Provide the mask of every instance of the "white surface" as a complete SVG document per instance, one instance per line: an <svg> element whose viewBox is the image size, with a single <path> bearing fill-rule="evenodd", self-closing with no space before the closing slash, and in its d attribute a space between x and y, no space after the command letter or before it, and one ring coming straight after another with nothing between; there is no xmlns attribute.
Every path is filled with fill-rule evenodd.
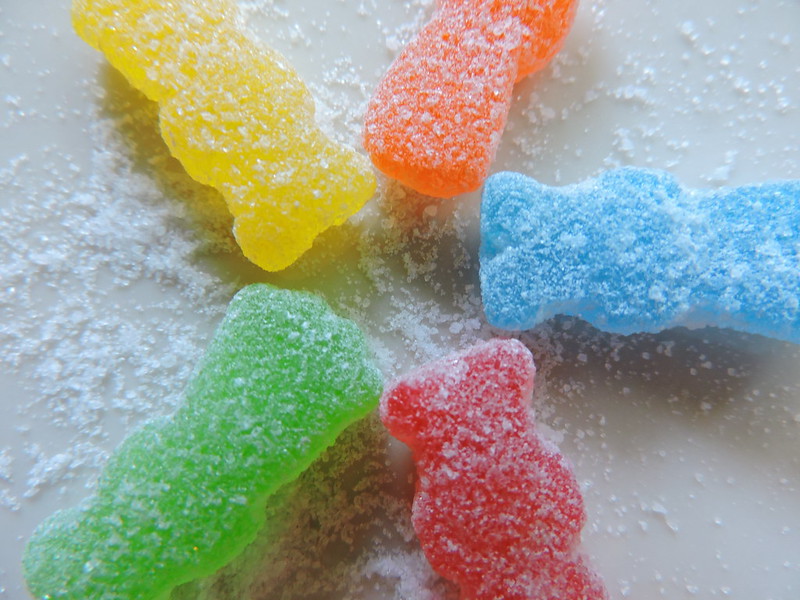
<svg viewBox="0 0 800 600"><path fill-rule="evenodd" d="M477 194L438 204L389 184L350 225L322 237L309 256L285 273L269 276L248 265L232 247L217 208L193 209L210 194L189 181L158 140L153 109L70 30L67 1L1 1L0 6L0 459L0 598L26 598L18 565L25 539L41 518L87 494L106 456L128 430L149 416L170 411L233 291L256 279L316 290L365 328L387 377L492 333L482 318L477 287ZM797 599L800 589L800 347L728 331L667 331L657 335L611 336L569 319L552 322L522 337L533 349L539 369L536 403L541 422L575 464L590 514L584 542L614 598ZM800 177L800 3L795 0L584 1L565 49L549 69L521 83L494 170L517 169L549 183L570 183L620 164L666 168L691 187ZM259 542L240 562L239 574L184 589L182 598L426 598L437 585L408 532L408 456L372 423L358 427L295 490L273 519L290 527ZM372 0L255 0L244 4L254 31L287 55L314 90L322 123L344 141L357 142L361 112L372 87L403 43L431 12L431 0L376 2Z"/></svg>

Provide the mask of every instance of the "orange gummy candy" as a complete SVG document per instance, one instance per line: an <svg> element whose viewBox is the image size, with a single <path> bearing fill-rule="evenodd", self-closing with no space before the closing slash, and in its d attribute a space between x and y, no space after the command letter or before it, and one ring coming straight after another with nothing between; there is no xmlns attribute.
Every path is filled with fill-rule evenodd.
<svg viewBox="0 0 800 600"><path fill-rule="evenodd" d="M314 122L314 101L304 83L282 55L248 36L243 27L236 3L232 0L73 0L72 13L74 28L83 39L106 55L107 59L149 98L159 103L161 134L172 152L194 179L221 191L234 218L234 234L246 257L268 271L286 268L311 246L317 235L331 226L341 224L372 196L376 183L368 158L328 138Z"/></svg>
<svg viewBox="0 0 800 600"><path fill-rule="evenodd" d="M374 163L381 171L420 192L437 197L448 197L477 189L486 177L506 122L514 83L545 66L559 50L575 16L578 0L439 0L438 9L429 23L396 59L378 86L368 106L364 134L364 144Z"/></svg>

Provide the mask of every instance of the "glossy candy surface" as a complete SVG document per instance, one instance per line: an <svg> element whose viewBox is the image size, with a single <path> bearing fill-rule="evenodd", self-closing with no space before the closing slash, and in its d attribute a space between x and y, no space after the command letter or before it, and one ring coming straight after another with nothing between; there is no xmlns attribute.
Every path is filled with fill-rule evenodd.
<svg viewBox="0 0 800 600"><path fill-rule="evenodd" d="M23 562L29 589L35 598L59 599L147 600L167 598L173 586L213 572L231 560L254 538L263 520L266 498L305 469L349 425L375 407L382 387L381 376L369 358L364 338L354 324L333 314L317 296L255 284L242 289L235 297L185 392L184 402L174 415L152 421L128 437L112 456L98 482L96 492L77 507L55 513L38 527L27 547Z"/></svg>
<svg viewBox="0 0 800 600"><path fill-rule="evenodd" d="M428 365L390 384L381 400L381 418L391 433L411 447L417 470L417 484L411 517L424 551L435 570L460 586L463 599L599 600L607 597L602 583L577 551L585 516L580 489L565 459L537 434L530 404L535 372L531 353L517 340L494 340Z"/></svg>
<svg viewBox="0 0 800 600"><path fill-rule="evenodd" d="M291 265L325 229L340 224L361 208L375 190L375 177L366 157L329 139L314 123L314 101L302 80L282 55L249 37L233 0L74 0L72 10L74 28L85 41L105 54L108 59L137 88L159 104L161 134L173 154L195 180L219 189L234 217L234 234L246 257L265 270L276 271Z"/></svg>
<svg viewBox="0 0 800 600"><path fill-rule="evenodd" d="M364 145L376 166L387 175L420 192L437 197L448 197L477 189L486 177L506 123L514 83L545 66L561 47L573 21L577 5L576 0L440 0L437 11L430 22L396 59L378 86L369 104L365 120Z"/></svg>
<svg viewBox="0 0 800 600"><path fill-rule="evenodd" d="M694 190L682 187L670 174L655 170L627 168L602 173L598 178L561 188L549 187L518 173L499 173L486 180L481 211L481 289L487 320L496 327L513 330L527 329L558 313L578 316L605 330L627 334L642 331L658 331L675 325L728 327L800 344L800 181L781 181L730 188Z"/></svg>

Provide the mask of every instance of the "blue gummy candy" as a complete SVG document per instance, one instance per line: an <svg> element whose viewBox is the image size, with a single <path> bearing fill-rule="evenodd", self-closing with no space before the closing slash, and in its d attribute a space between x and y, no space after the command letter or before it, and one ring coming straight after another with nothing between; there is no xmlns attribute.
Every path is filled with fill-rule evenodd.
<svg viewBox="0 0 800 600"><path fill-rule="evenodd" d="M557 314L576 315L605 330L626 334L643 331L653 332L676 325L726 327L800 343L800 180L706 190L683 189L671 174L653 170L626 168L605 172L595 179L562 188L549 187L518 173L502 172L487 179L482 198L480 266L481 289L487 319L495 327L523 331Z"/></svg>

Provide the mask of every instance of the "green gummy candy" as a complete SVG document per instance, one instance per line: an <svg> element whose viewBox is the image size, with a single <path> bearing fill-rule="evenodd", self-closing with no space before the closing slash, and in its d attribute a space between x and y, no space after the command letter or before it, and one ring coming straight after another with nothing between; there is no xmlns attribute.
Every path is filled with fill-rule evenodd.
<svg viewBox="0 0 800 600"><path fill-rule="evenodd" d="M184 402L174 415L151 422L128 437L114 453L99 480L96 493L75 508L58 512L37 527L22 558L28 586L34 597L45 599L161 600L178 584L213 573L236 556L255 536L263 522L266 498L302 472L347 426L376 407L382 388L381 375L370 359L364 337L354 323L336 316L324 302L313 295L257 284L246 287L236 295L185 392Z"/></svg>

